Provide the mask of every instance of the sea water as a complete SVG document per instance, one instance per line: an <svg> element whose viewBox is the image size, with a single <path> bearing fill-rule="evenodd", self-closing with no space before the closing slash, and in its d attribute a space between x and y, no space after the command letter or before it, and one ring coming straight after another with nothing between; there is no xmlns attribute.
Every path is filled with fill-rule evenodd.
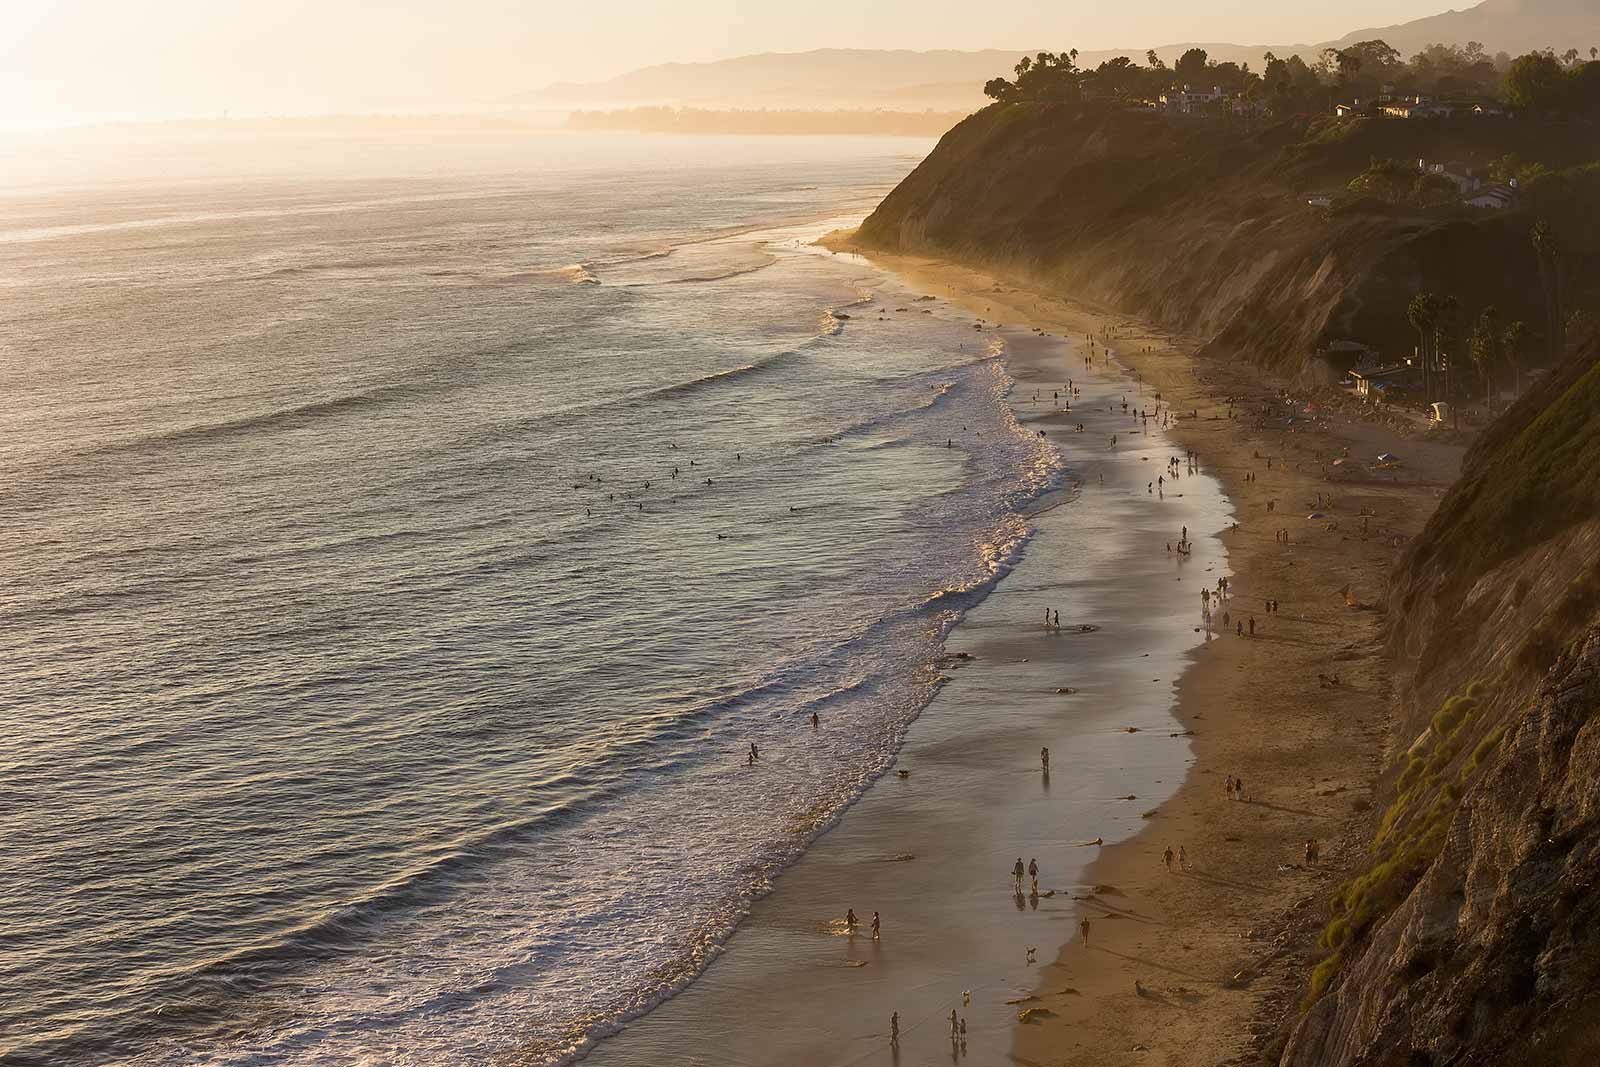
<svg viewBox="0 0 1600 1067"><path fill-rule="evenodd" d="M859 219L930 147L913 140L663 138L471 133L444 137L156 139L100 148L50 144L0 148L0 614L0 856L0 1063L558 1064L694 979L756 896L890 764L908 725L940 685L941 637L1014 563L1030 531L1021 511L1060 481L1061 456L1011 415L1000 343L944 303L883 295L881 274L813 246L816 235Z"/></svg>

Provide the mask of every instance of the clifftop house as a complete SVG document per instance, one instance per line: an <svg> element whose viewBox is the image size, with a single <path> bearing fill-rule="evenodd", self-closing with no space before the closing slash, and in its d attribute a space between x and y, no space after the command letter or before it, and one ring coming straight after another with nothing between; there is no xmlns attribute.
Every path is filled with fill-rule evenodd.
<svg viewBox="0 0 1600 1067"><path fill-rule="evenodd" d="M1420 158L1417 163L1419 172L1435 175L1451 182L1464 197L1478 192L1484 185L1482 178L1475 175L1472 168L1461 162L1435 163L1431 164Z"/></svg>
<svg viewBox="0 0 1600 1067"><path fill-rule="evenodd" d="M1185 84L1181 89L1171 90L1161 95L1158 100L1161 108L1170 114L1193 114L1203 110L1209 105L1224 98L1225 94L1219 86L1208 89L1198 89Z"/></svg>

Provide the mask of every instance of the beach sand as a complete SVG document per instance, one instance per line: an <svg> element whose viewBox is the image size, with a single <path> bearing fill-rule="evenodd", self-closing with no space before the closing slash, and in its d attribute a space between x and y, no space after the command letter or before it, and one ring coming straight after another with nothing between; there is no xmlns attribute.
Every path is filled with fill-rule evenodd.
<svg viewBox="0 0 1600 1067"><path fill-rule="evenodd" d="M996 319L1074 336L1112 331L1115 359L1185 415L1171 432L1224 485L1241 527L1222 536L1233 574L1228 607L1234 620L1255 618L1256 637L1227 637L1204 646L1179 684L1177 718L1193 732L1194 763L1184 784L1131 841L1103 850L1085 879L1101 888L1081 905L1091 924L1089 944L1069 939L1039 976L1034 1003L1051 1013L1016 1030L1013 1058L1027 1064L1255 1065L1279 1020L1297 1005L1330 893L1362 859L1372 787L1381 768L1391 694L1382 640L1382 596L1402 539L1418 532L1460 467L1461 447L1408 437L1354 419L1302 419L1286 427L1280 391L1247 366L1194 355L1197 343L947 263L873 254L871 259L926 290ZM1399 472L1371 472L1370 461L1387 450L1406 459ZM1249 802L1225 800L1223 784L1229 774L1243 778ZM1192 867L1166 870L1161 853L1183 847ZM1305 863L1306 840L1320 841L1320 863ZM1264 610L1267 598L1282 602L1275 614Z"/></svg>
<svg viewBox="0 0 1600 1067"><path fill-rule="evenodd" d="M1275 395L1242 369L1193 360L1190 346L1120 319L936 261L870 255L903 288L882 303L928 295L989 323L974 337L1004 335L1017 417L1059 444L1080 487L1040 503L1025 559L950 635L949 682L913 725L892 771L779 879L696 983L596 1047L586 1062L604 1065L929 1064L1256 1064L1252 1026L1303 979L1303 965L1286 932L1325 912L1326 895L1357 852L1346 838L1378 769L1388 696L1378 611L1347 609L1341 588L1374 602L1396 553L1391 536L1416 532L1459 459L1456 450L1394 440L1362 425L1292 433L1255 428L1243 413ZM1336 531L1308 518L1343 431L1354 456L1394 449L1410 459L1403 477L1337 488ZM1234 595L1220 610L1258 623L1256 638L1202 634L1199 589L1228 575ZM1163 434L1140 434L1119 403L1152 407L1155 393L1198 416ZM1201 474L1170 484L1163 499L1144 489L1186 447L1199 450ZM1115 359L1082 376L1085 335L1115 328ZM1017 857L1041 863L1040 895L1013 894L1009 870ZM1070 376L1086 390L1069 415L1055 412L1050 395ZM1323 866L1305 870L1300 846L1311 837L1323 841ZM1249 803L1223 800L1226 774L1244 777ZM1183 846L1193 867L1166 871L1160 853ZM1186 524L1195 550L1185 559L1167 551ZM1060 609L1064 633L1046 633L1040 622L1045 607ZM968 1023L965 1043L949 1039L949 1010ZM1252 397L1230 421L1220 397ZM900 1047L887 1044L890 1013L899 1012ZM1372 535L1361 538L1357 509L1371 509ZM881 942L866 931L874 910L884 915ZM853 937L841 924L847 906L861 919ZM1040 773L1040 746L1051 747L1051 776ZM1317 673L1339 674L1338 689L1321 688ZM1089 946L1076 935L1082 917L1092 922Z"/></svg>

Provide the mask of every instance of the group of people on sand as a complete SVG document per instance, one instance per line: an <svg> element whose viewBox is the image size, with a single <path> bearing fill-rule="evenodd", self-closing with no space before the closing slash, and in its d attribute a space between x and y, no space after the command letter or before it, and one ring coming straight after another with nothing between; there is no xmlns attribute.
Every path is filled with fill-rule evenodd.
<svg viewBox="0 0 1600 1067"><path fill-rule="evenodd" d="M957 1010L952 1008L948 1017L953 1056L966 1054L967 1023L964 1016L959 1016ZM889 1040L892 1047L898 1050L900 1033L899 1014L897 1010L891 1014ZM971 990L962 990L962 1007L971 1005Z"/></svg>
<svg viewBox="0 0 1600 1067"><path fill-rule="evenodd" d="M847 908L845 920L846 931L851 937L855 934L859 923L858 919L852 908ZM874 910L870 924L871 939L878 942L881 938L881 920L879 912Z"/></svg>
<svg viewBox="0 0 1600 1067"><path fill-rule="evenodd" d="M1044 612L1044 629L1048 632L1056 633L1062 631L1062 626L1058 610L1053 611L1047 607ZM1074 627L1074 632L1087 633L1094 631L1094 626L1087 624L1081 624Z"/></svg>
<svg viewBox="0 0 1600 1067"><path fill-rule="evenodd" d="M1038 895L1038 874L1039 870L1036 859L1031 858L1025 869L1021 857L1017 857L1012 873L1015 888L1020 894L1025 874L1031 881L1031 890L1032 895ZM1044 760L1047 769L1048 765L1047 750L1045 750Z"/></svg>
<svg viewBox="0 0 1600 1067"><path fill-rule="evenodd" d="M1175 869L1173 864L1176 862L1178 869L1188 870L1193 868L1188 858L1185 846L1180 845L1175 856L1170 843L1165 849L1162 855L1163 863L1169 872Z"/></svg>
<svg viewBox="0 0 1600 1067"><path fill-rule="evenodd" d="M1242 778L1230 774L1226 777L1224 788L1225 798L1237 802L1248 802L1250 798L1245 791L1244 783Z"/></svg>

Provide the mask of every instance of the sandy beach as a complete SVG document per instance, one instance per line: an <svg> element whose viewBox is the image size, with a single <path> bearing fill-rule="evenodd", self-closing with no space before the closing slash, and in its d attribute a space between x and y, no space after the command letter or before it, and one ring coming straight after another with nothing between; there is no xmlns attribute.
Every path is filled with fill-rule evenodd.
<svg viewBox="0 0 1600 1067"><path fill-rule="evenodd" d="M776 883L697 982L596 1047L586 1062L613 1066L673 1062L706 1065L926 1063L1216 1064L1259 1062L1257 1030L1302 980L1308 928L1321 919L1327 891L1357 854L1350 841L1379 764L1387 694L1377 602L1398 541L1418 529L1458 459L1456 449L1395 440L1363 425L1283 425L1279 394L1242 370L1194 360L1190 343L938 261L870 255L901 289L880 293L880 323L919 294L984 322L974 341L1004 338L1017 418L1061 447L1072 483L1037 509L1027 557L950 635L947 684L912 727L896 765ZM1334 458L1351 464L1389 448L1409 457L1405 472L1330 484ZM1156 396L1182 415L1168 431L1146 428L1120 406L1156 408ZM1203 632L1200 590L1227 576L1232 596L1216 608L1214 636ZM1039 894L1013 893L1009 872L1017 857L1040 862ZM1200 462L1157 491L1151 483L1190 448ZM1248 801L1224 799L1226 776L1243 778ZM1057 405L1068 379L1084 391L1068 413ZM1045 631L1041 611L1061 610L1062 632ZM1186 558L1171 551L1186 526L1194 549ZM1306 840L1320 841L1321 863L1305 864ZM884 917L881 941L867 932L873 911ZM891 1014L899 1014L900 1045L888 1044ZM1039 748L1049 746L1051 774L1041 774ZM847 907L860 919L854 934L842 922ZM951 1039L949 1011L967 1030ZM1188 862L1163 865L1168 846Z"/></svg>
<svg viewBox="0 0 1600 1067"><path fill-rule="evenodd" d="M1039 975L1030 1005L1042 1009L1016 1030L1013 1059L1027 1064L1256 1064L1277 1023L1299 997L1330 892L1361 857L1371 788L1383 760L1390 683L1381 641L1384 583L1404 539L1418 531L1458 469L1462 450L1347 419L1308 418L1249 367L1194 355L1198 344L1109 313L1079 306L949 263L873 254L871 258L923 288L989 317L1075 337L1111 334L1112 364L1120 364L1182 415L1171 433L1223 487L1237 512L1239 527L1222 535L1232 576L1226 610L1256 636L1225 637L1200 648L1178 686L1177 718L1192 734L1194 761L1184 783L1133 839L1102 851L1084 879L1092 887L1078 904L1091 924L1089 943L1070 938ZM1371 473L1370 460L1388 450L1406 458L1402 470ZM1224 784L1229 775L1244 779L1248 803L1225 799ZM1183 850L1191 866L1162 862L1168 848ZM1319 862L1306 862L1306 841L1319 843Z"/></svg>

